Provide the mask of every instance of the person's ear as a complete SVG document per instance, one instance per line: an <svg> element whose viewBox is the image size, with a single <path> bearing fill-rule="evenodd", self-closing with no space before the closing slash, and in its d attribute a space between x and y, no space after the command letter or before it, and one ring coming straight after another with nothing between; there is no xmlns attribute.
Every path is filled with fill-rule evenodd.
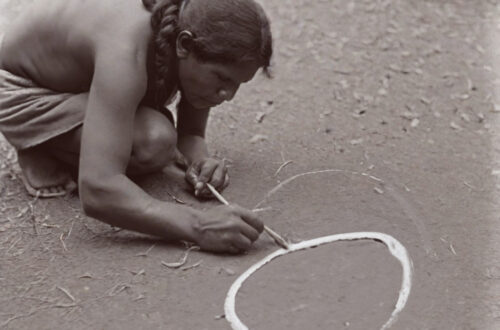
<svg viewBox="0 0 500 330"><path fill-rule="evenodd" d="M190 31L186 30L183 30L178 34L176 42L176 53L178 58L186 58L190 52L191 45L193 41L193 35Z"/></svg>

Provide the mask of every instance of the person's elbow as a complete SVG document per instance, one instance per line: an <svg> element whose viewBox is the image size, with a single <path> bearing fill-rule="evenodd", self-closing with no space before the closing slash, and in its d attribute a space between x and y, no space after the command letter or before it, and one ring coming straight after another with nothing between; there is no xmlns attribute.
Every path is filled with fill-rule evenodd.
<svg viewBox="0 0 500 330"><path fill-rule="evenodd" d="M88 216L98 219L104 217L107 209L106 205L108 200L111 192L109 188L103 181L91 176L81 176L79 180L79 191L80 199L83 211Z"/></svg>

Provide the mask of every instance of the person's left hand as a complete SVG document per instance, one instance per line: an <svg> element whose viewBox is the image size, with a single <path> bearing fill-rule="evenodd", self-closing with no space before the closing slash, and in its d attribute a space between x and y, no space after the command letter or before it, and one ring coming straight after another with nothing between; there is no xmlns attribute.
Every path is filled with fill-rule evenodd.
<svg viewBox="0 0 500 330"><path fill-rule="evenodd" d="M194 187L195 196L200 197L211 198L215 197L210 191L206 185L206 183L210 183L213 187L219 191L221 191L227 187L229 183L229 179L227 167L224 160L219 160L207 157L192 163L188 168L185 175L186 180Z"/></svg>

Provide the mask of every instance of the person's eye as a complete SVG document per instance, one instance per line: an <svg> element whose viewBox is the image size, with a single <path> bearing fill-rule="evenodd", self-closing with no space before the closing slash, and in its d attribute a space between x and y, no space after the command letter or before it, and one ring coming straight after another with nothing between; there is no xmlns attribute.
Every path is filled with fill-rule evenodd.
<svg viewBox="0 0 500 330"><path fill-rule="evenodd" d="M231 82L230 81L230 79L226 77L219 74L216 75L219 80L225 83Z"/></svg>

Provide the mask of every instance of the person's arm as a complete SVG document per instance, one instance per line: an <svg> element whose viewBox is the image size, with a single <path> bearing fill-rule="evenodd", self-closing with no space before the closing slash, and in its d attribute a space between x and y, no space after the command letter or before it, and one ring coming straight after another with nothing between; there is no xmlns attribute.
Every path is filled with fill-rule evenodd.
<svg viewBox="0 0 500 330"><path fill-rule="evenodd" d="M80 196L84 210L87 214L112 225L170 239L184 239L192 241L196 239L193 227L194 210L186 209L181 211L176 205L161 204L148 195L128 178L125 173L131 154L135 115L139 103L145 92L147 84L147 76L144 63L146 54L137 49L130 49L129 46L115 44L103 46L96 50L96 59L93 79L83 127L80 163L79 184Z"/></svg>
<svg viewBox="0 0 500 330"><path fill-rule="evenodd" d="M205 212L199 211L189 207L157 200L143 191L125 175L132 148L135 113L147 86L147 75L145 71L146 54L139 49L129 49L125 41L116 39L116 43L97 50L95 69L83 128L80 161L79 183L80 197L85 214L115 226L168 239L196 242L202 249L220 252L238 252L249 249L252 243L262 230L263 224L251 211L235 206L214 208Z"/></svg>
<svg viewBox="0 0 500 330"><path fill-rule="evenodd" d="M178 149L184 155L188 162L189 167L186 172L186 178L188 182L192 184L195 190L195 194L207 197L213 197L208 189L206 188L205 183L209 183L219 190L223 190L229 184L229 180L227 168L223 160L218 160L210 157L205 140L205 132L210 109L195 109L182 98L178 110L178 122L177 126L178 134Z"/></svg>
<svg viewBox="0 0 500 330"><path fill-rule="evenodd" d="M179 104L178 113L178 122L177 126L178 136L178 149L186 158L189 164L200 160L209 156L208 149L205 140L205 132L210 109L196 109L194 108L182 98Z"/></svg>

